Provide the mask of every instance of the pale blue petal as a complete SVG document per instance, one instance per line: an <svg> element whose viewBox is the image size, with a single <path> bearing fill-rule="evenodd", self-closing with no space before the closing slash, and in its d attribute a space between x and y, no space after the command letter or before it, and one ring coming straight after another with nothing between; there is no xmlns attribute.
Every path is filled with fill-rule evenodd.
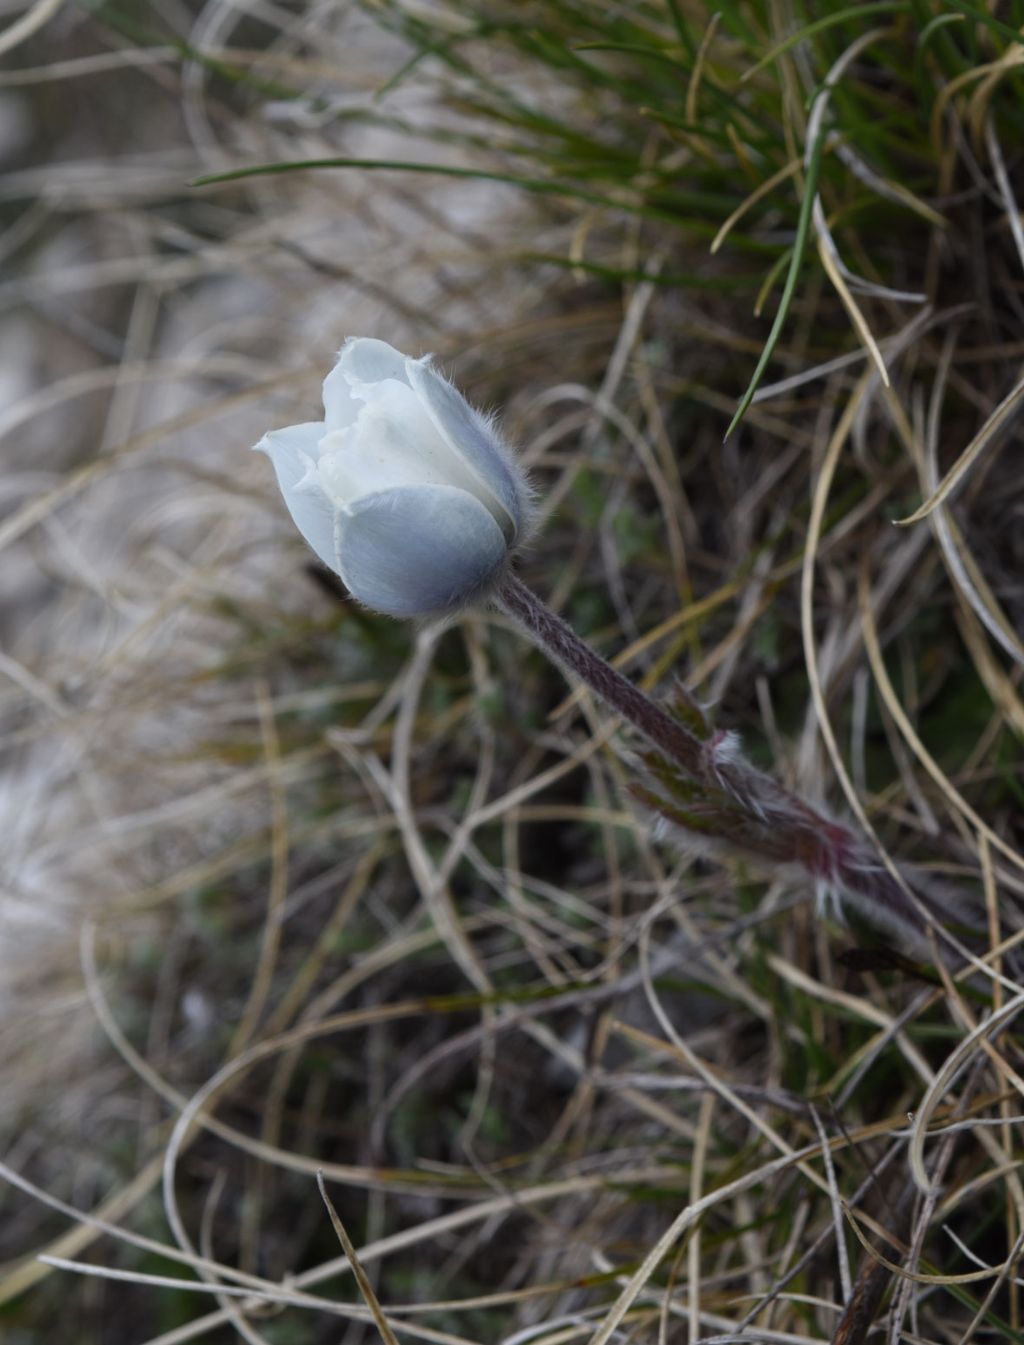
<svg viewBox="0 0 1024 1345"><path fill-rule="evenodd" d="M338 366L351 385L374 384L391 378L407 385L406 357L385 342L374 338L349 338L340 352Z"/></svg>
<svg viewBox="0 0 1024 1345"><path fill-rule="evenodd" d="M405 357L385 342L372 338L349 338L342 347L334 368L324 381L323 390L326 423L331 430L343 429L355 422L365 398L359 389L391 378L407 386L408 382L405 370Z"/></svg>
<svg viewBox="0 0 1024 1345"><path fill-rule="evenodd" d="M332 569L337 570L334 545L334 508L314 483L297 488L319 456L319 445L325 434L324 423L306 423L267 433L255 448L271 458L280 489L295 525L322 561Z"/></svg>
<svg viewBox="0 0 1024 1345"><path fill-rule="evenodd" d="M425 362L407 359L406 371L409 382L425 407L439 433L484 484L508 514L515 535L523 525L522 489L517 484L484 419L467 402L457 390Z"/></svg>
<svg viewBox="0 0 1024 1345"><path fill-rule="evenodd" d="M449 612L475 597L495 575L508 554L504 535L488 509L474 496L458 488L444 485L418 485L394 488L355 502L350 514L339 515L338 558L340 573L354 596L370 608L397 617L427 616Z"/></svg>
<svg viewBox="0 0 1024 1345"><path fill-rule="evenodd" d="M275 460L280 459L282 464L290 464L290 470L297 472L296 481L300 478L304 470L303 455L315 463L320 458L320 443L327 432L322 422L311 422L292 426L269 432L254 447L255 451L263 452Z"/></svg>
<svg viewBox="0 0 1024 1345"><path fill-rule="evenodd" d="M354 397L350 384L345 375L339 355L338 361L323 383L322 390L326 428L331 431L345 429L355 421L363 404Z"/></svg>
<svg viewBox="0 0 1024 1345"><path fill-rule="evenodd" d="M475 478L440 437L421 402L409 386L390 379L365 387L366 403L356 424L341 432L330 432L322 443L318 476L328 494L335 500L350 503L362 497L401 485L442 484L461 487L475 494Z"/></svg>

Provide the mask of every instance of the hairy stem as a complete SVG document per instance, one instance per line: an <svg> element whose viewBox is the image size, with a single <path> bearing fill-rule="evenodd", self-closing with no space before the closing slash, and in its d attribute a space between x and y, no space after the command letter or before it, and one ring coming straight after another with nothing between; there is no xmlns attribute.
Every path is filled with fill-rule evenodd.
<svg viewBox="0 0 1024 1345"><path fill-rule="evenodd" d="M864 836L827 817L744 759L731 735L718 732L703 740L649 697L597 653L510 571L494 590L493 601L524 630L531 640L571 677L579 678L609 707L624 717L662 756L676 765L688 780L704 788L707 795L678 810L666 799L663 814L672 821L679 813L688 816L693 829L735 849L771 862L798 863L827 891L847 900L876 924L911 932L920 948L932 915L943 915L943 907L914 884L913 894L883 866Z"/></svg>
<svg viewBox="0 0 1024 1345"><path fill-rule="evenodd" d="M703 777L701 740L648 697L577 635L569 625L513 574L509 571L494 594L495 602L526 631L537 645L565 670L587 684L604 702L623 716L661 752L675 761L695 780Z"/></svg>

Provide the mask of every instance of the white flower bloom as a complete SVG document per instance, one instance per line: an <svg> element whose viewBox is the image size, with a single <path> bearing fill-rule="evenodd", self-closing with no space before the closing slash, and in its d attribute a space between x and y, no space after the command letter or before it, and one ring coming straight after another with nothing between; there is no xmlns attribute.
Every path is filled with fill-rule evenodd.
<svg viewBox="0 0 1024 1345"><path fill-rule="evenodd" d="M292 519L322 561L339 575L355 597L369 607L399 617L442 615L481 595L503 568L512 548L523 539L529 516L529 491L524 475L489 423L425 359L409 359L380 340L350 337L323 385L325 420L270 432L255 447L270 457Z"/></svg>

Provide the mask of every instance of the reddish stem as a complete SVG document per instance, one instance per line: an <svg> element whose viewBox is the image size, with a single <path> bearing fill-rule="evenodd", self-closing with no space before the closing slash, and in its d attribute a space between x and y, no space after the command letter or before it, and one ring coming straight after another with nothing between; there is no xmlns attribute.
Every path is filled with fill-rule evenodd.
<svg viewBox="0 0 1024 1345"><path fill-rule="evenodd" d="M916 889L914 896L882 865L865 839L849 828L830 819L753 766L727 745L728 734L716 733L704 741L655 702L577 636L570 626L509 571L494 591L494 602L521 626L532 640L572 677L580 678L611 708L623 716L664 757L674 762L688 779L707 787L710 798L728 795L728 808L717 808L721 821L717 839L777 863L781 853L786 861L800 864L815 880L832 886L878 922L911 930L921 940L929 923L919 903L935 914L942 909ZM712 801L700 810L705 822L717 812Z"/></svg>

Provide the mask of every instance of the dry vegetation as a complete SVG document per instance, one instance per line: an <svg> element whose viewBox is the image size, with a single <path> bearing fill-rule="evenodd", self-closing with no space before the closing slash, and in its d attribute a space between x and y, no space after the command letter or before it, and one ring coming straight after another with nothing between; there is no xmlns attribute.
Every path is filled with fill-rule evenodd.
<svg viewBox="0 0 1024 1345"><path fill-rule="evenodd" d="M0 1336L12 1345L423 1340L439 1342L1020 1341L1024 1189L1020 1175L1023 854L1024 484L1015 414L1024 390L1022 4L924 0L857 7L677 0L374 0L51 4L6 8L0 39L2 490L0 1026ZM418 630L357 610L291 531L264 461L246 452L267 427L311 419L334 349L351 333L437 354L522 449L540 492L542 525L519 571L601 651L655 692L682 680L763 767L813 802L868 828L879 850L938 884L974 962L964 969L851 913L820 909L807 878L689 847L636 806L634 741L492 611Z"/></svg>

